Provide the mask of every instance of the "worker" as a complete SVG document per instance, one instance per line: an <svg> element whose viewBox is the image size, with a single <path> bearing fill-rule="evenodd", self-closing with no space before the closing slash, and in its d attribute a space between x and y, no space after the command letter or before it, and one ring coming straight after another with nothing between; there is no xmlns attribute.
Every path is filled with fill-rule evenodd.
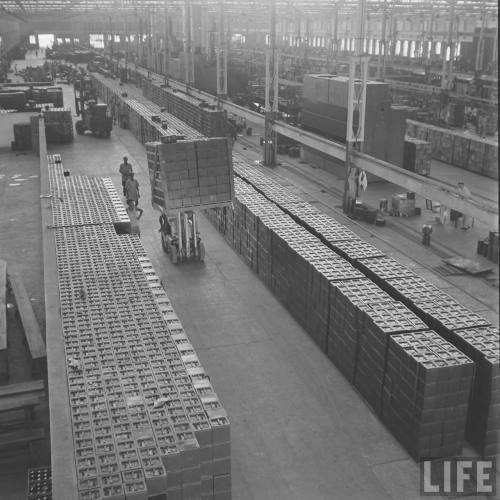
<svg viewBox="0 0 500 500"><path fill-rule="evenodd" d="M128 157L124 156L126 157L123 157L123 162L120 166L119 171L122 177L122 181L123 195L126 196L126 192L125 187L127 181L133 173L133 171L132 167L130 163L128 163Z"/></svg>
<svg viewBox="0 0 500 500"><path fill-rule="evenodd" d="M430 246L431 237L432 231L432 225L428 224L424 224L422 227L422 244L425 246Z"/></svg>
<svg viewBox="0 0 500 500"><path fill-rule="evenodd" d="M166 235L172 235L171 226L165 213L162 213L160 217L159 218L160 227L159 232L160 232Z"/></svg>
<svg viewBox="0 0 500 500"><path fill-rule="evenodd" d="M471 192L467 186L466 187L463 181L462 181L457 184L459 197L470 201L471 196ZM462 229L465 230L469 229L473 224L473 219L464 213L462 215ZM457 227L457 221L455 225Z"/></svg>
<svg viewBox="0 0 500 500"><path fill-rule="evenodd" d="M132 212L135 208L139 213L136 219L140 219L144 211L138 206L139 198L140 198L139 185L138 180L134 179L134 175L135 174L131 173L125 184L126 200L127 200L128 210Z"/></svg>
<svg viewBox="0 0 500 500"><path fill-rule="evenodd" d="M481 138L485 138L486 136L487 118L486 114L482 113L479 115L478 122L478 132Z"/></svg>

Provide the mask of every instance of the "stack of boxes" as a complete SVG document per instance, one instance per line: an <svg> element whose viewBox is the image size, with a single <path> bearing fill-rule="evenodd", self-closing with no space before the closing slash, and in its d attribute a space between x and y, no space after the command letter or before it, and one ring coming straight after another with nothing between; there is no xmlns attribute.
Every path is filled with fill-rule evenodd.
<svg viewBox="0 0 500 500"><path fill-rule="evenodd" d="M252 185L267 199L280 208L299 224L320 239L323 243L360 270L380 292L366 292L368 300L357 303L355 299L350 298L346 286L356 290L357 283L361 284L363 279L331 284L328 319L327 354L349 380L353 381L377 412L381 411L384 368L389 340L402 332L415 335L425 329L432 328L444 339L468 354L451 332L458 331L464 332L489 326L488 321L457 303L449 296L418 276L411 270L368 244L359 244L359 238L330 217L303 201L256 167L247 163L236 155L235 162L235 174ZM322 331L324 320L322 288L317 286L312 294L314 305L310 310L306 328L313 338ZM498 420L492 417L487 421L480 421L474 435L488 435L489 442L496 446L493 436L498 435ZM484 397L478 386L474 384L472 397L481 399L483 414L496 415L495 398ZM494 362L488 365L483 386L493 387L496 379ZM484 344L478 344L477 351L487 358L489 351ZM270 272L272 285L276 266L271 258ZM479 440L469 439L478 450L482 446ZM264 233L259 222L259 238ZM345 287L341 293L336 289L341 286ZM248 200L241 198L241 203L246 204ZM315 325L313 334L310 325ZM262 249L258 242L259 254ZM304 319L296 318L303 323Z"/></svg>
<svg viewBox="0 0 500 500"><path fill-rule="evenodd" d="M376 366L376 392L384 397L371 397L380 412L385 402L384 379L392 340L400 337L402 332L412 338L423 335L424 329L436 324L441 327L439 334L457 342L450 334L451 327L464 328L461 332L489 324L486 320L470 317L466 320L446 322L438 309L432 311L432 305L439 299L448 300L447 296L419 278L410 270L391 260L376 260L385 256L373 246L359 248L357 236L335 221L293 194L236 155L234 161L234 172L247 182L235 181L236 197L233 208L227 207L208 210L207 215L229 242L244 258L298 319L315 339L311 324L315 331L323 329L326 317L328 322L327 347L332 344L331 357L335 357L334 350L350 349L349 360L341 369L357 382L361 390L368 394L371 381L366 371ZM313 258L316 247L300 227L313 234L328 247L370 276L380 287L412 309L418 317L383 293L374 292L369 304L353 305L333 290L332 283L328 288L328 315L324 311L325 300L322 296L326 288L317 273L325 274L323 264L328 268L326 280L330 283L338 268L338 261L329 257L326 264L320 259L319 264ZM465 374L461 387L468 386L468 359L444 359L440 352L437 360L432 357L432 362L454 373L459 365ZM461 443L459 436L463 434L462 416L443 409L447 429L454 428L457 450ZM434 430L422 427L413 435L417 440L435 444ZM298 292L290 284L303 287L304 279L313 298L304 306ZM440 346L444 352L453 352L452 346L439 339L431 338L426 345L436 349ZM352 267L353 273L344 275L350 284L364 281L362 275ZM415 440L404 444L416 455L430 448L415 448ZM426 312L418 301L419 296L424 298L423 304L431 304ZM305 307L307 322L293 310L303 311ZM498 432L498 419L487 432ZM345 336L338 341L339 349L334 345L340 330ZM484 403L489 413L493 403L485 398ZM424 423L433 416L431 412L421 417ZM431 448L431 453L444 453L445 449ZM431 376L429 390L439 390L433 386ZM484 353L486 348L477 346L478 352ZM480 423L481 431L484 435L485 423ZM335 321L344 326L330 327ZM299 242L301 237L305 237L303 247ZM344 311L339 309L343 303L347 304ZM333 245L347 241L346 245ZM425 326L419 318L427 321ZM313 253L305 248L314 248ZM349 348L343 347L350 341ZM488 380L495 376L493 371Z"/></svg>
<svg viewBox="0 0 500 500"><path fill-rule="evenodd" d="M500 419L500 333L498 327L480 327L464 330L456 330L452 332L453 341L475 364L475 372L471 402L468 414L466 432L466 439L484 456L492 456L498 453L500 442L498 423Z"/></svg>
<svg viewBox="0 0 500 500"><path fill-rule="evenodd" d="M224 111L220 110L193 96L176 89L168 88L159 84L154 82L150 79L142 77L141 84L144 97L145 97L177 117L187 124L200 132L207 137L218 137L225 136L227 131L226 118Z"/></svg>
<svg viewBox="0 0 500 500"><path fill-rule="evenodd" d="M110 106L117 102L119 103L120 113L128 118L128 126L137 139L143 143L158 141L169 142L183 139L203 138L202 134L173 115L164 111L156 105L144 99L141 93L132 91L134 89L127 88L128 94L124 97L123 87L113 80L105 78L99 74L91 74L93 85L101 99ZM131 92L133 96L127 96Z"/></svg>
<svg viewBox="0 0 500 500"><path fill-rule="evenodd" d="M51 200L54 226L71 225L79 225L101 223L113 224L118 233L130 233L130 219L118 195L110 178L101 178L82 176L64 176L60 155L48 155L48 168L53 196Z"/></svg>
<svg viewBox="0 0 500 500"><path fill-rule="evenodd" d="M12 150L17 151L32 150L32 144L31 123L18 123L13 125L14 140L11 144Z"/></svg>
<svg viewBox="0 0 500 500"><path fill-rule="evenodd" d="M406 170L417 173L421 175L429 175L431 169L432 151L432 147L431 143L407 136L405 138L404 148L403 167Z"/></svg>
<svg viewBox="0 0 500 500"><path fill-rule="evenodd" d="M228 140L224 138L210 138L165 144L161 143L151 143L147 145L148 163L153 192L153 204L161 209L174 210L186 210L198 207L205 208L212 206L228 204L232 201L234 189L233 184L232 161L230 146Z"/></svg>
<svg viewBox="0 0 500 500"><path fill-rule="evenodd" d="M405 124L408 113L407 108L391 106L389 94L389 87L387 83L368 80L366 90L366 108L363 149L365 153L402 167L403 159ZM303 96L302 125L307 128L333 139L345 142L347 126L347 112L349 77L325 75L305 75L303 85ZM357 113L354 113L354 125L356 128L359 117Z"/></svg>
<svg viewBox="0 0 500 500"><path fill-rule="evenodd" d="M42 467L37 468L30 468L28 471L28 486L26 500L52 500L52 493L51 470L50 468Z"/></svg>
<svg viewBox="0 0 500 500"><path fill-rule="evenodd" d="M460 454L464 445L464 431L471 388L474 375L474 365L472 361L442 338L433 330L392 335L389 339L387 358L387 367L384 379L382 410L382 419L387 426L402 443L414 459L438 457L448 457Z"/></svg>
<svg viewBox="0 0 500 500"><path fill-rule="evenodd" d="M74 137L72 116L71 115L71 108L59 108L51 108L43 111L43 116L45 120L46 138L48 143L55 144L62 144L71 143Z"/></svg>
<svg viewBox="0 0 500 500"><path fill-rule="evenodd" d="M329 313L327 348L327 355L334 363L348 380L353 384L358 354L359 338L362 332L365 310L378 307L379 304L395 304L391 298L370 280L364 278L362 279L333 283L330 286Z"/></svg>
<svg viewBox="0 0 500 500"><path fill-rule="evenodd" d="M391 197L391 204L390 211L391 215L397 216L410 217L415 215L415 211L416 205L414 196L408 197L408 193L404 193L400 194L396 194Z"/></svg>
<svg viewBox="0 0 500 500"><path fill-rule="evenodd" d="M382 392L384 382L385 364L389 340L392 335L400 333L414 332L428 328L418 317L402 304L397 302L381 302L376 305L364 308L360 321L361 332L358 341L358 351L355 363L354 384L379 416L381 412Z"/></svg>
<svg viewBox="0 0 500 500"><path fill-rule="evenodd" d="M498 179L498 143L493 140L470 136L465 136L462 132L458 131L448 130L424 123L411 120L407 120L407 126L406 131L408 136L430 143L432 158L451 164L463 169L482 174L491 178Z"/></svg>
<svg viewBox="0 0 500 500"><path fill-rule="evenodd" d="M229 420L179 321L137 236L117 233L111 223L121 215L115 212L114 197L82 197L80 187L92 181L87 178L65 177L58 154L49 158L49 179L54 200L63 195L74 199L71 206L59 208L54 212L54 221L62 323L67 366L70 411L74 440L73 446L79 496L83 499L120 498L147 498L157 495L186 499L227 500L231 499L230 460L230 427Z"/></svg>

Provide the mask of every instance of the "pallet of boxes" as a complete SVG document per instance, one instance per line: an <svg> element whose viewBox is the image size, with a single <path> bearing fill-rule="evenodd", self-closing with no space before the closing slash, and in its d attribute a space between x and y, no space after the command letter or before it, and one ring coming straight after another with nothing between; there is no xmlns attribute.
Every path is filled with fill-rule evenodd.
<svg viewBox="0 0 500 500"><path fill-rule="evenodd" d="M50 108L43 111L43 117L45 121L45 126L47 143L52 144L64 144L73 142L74 137L73 128L73 123L70 108Z"/></svg>
<svg viewBox="0 0 500 500"><path fill-rule="evenodd" d="M162 241L162 246L174 263L194 258L202 261L204 257L204 246L199 235L196 212L211 208L219 208L231 205L234 197L234 190L231 146L227 138L205 138L175 141L175 138L167 137L168 142L151 142L146 144L152 194L152 205L163 213L160 218Z"/></svg>

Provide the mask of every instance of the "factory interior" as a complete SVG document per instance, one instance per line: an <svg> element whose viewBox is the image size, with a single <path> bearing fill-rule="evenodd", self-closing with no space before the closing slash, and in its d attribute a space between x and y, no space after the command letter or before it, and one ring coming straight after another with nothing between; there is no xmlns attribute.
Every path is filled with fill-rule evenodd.
<svg viewBox="0 0 500 500"><path fill-rule="evenodd" d="M500 497L500 401L498 165L498 2L487 0L0 0L0 500L414 500L425 497L487 499Z"/></svg>

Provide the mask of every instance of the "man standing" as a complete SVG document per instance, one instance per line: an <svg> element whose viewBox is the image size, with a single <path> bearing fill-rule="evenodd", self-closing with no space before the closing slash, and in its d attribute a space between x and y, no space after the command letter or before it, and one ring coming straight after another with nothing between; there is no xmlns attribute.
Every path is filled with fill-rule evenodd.
<svg viewBox="0 0 500 500"><path fill-rule="evenodd" d="M471 192L467 186L465 186L464 182L459 182L458 185L458 192L460 197L467 200L470 200L471 196ZM473 223L473 219L464 213L463 215L462 213L462 229L466 230L470 228Z"/></svg>
<svg viewBox="0 0 500 500"><path fill-rule="evenodd" d="M139 185L138 180L134 179L134 175L132 172L127 180L125 185L125 189L127 202L129 209L129 211L133 211L135 208L139 213L136 219L140 219L143 213L142 209L138 207L138 201L140 197L139 189Z"/></svg>
<svg viewBox="0 0 500 500"><path fill-rule="evenodd" d="M122 177L122 181L123 195L126 196L126 192L125 187L127 180L131 177L129 176L133 176L133 170L131 164L128 163L128 159L125 155L125 157L123 157L123 162L120 166L119 171Z"/></svg>

